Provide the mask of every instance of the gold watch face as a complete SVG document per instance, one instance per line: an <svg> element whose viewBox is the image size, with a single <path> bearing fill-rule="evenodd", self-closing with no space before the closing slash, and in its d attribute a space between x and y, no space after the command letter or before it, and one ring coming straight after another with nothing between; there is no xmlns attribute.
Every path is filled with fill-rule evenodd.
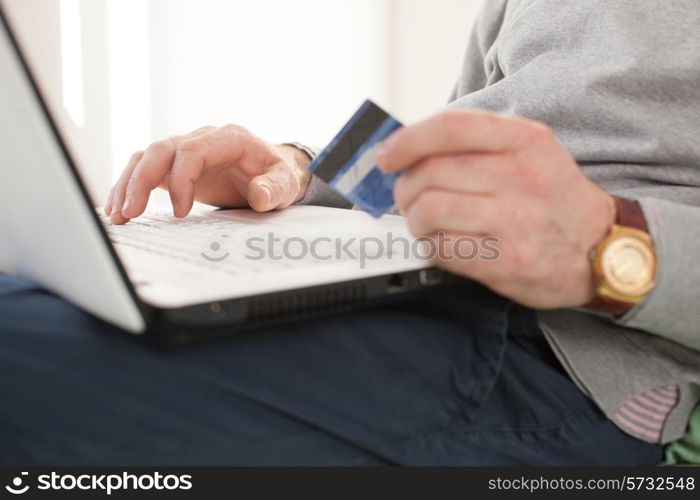
<svg viewBox="0 0 700 500"><path fill-rule="evenodd" d="M609 286L618 293L631 297L640 296L648 293L653 286L655 274L655 259L653 251L645 241L631 236L622 236L610 242L604 250L601 261L603 273Z"/></svg>

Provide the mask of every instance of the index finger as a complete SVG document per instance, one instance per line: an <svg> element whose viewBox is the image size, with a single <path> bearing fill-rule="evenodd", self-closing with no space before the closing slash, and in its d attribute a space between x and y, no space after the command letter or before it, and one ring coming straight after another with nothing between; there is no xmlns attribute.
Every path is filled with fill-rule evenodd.
<svg viewBox="0 0 700 500"><path fill-rule="evenodd" d="M383 144L377 159L378 167L384 171L398 171L409 167L430 156L442 154L461 153L498 153L512 150L521 144L528 127L535 123L521 118L502 115L485 111L449 110L412 125L399 129Z"/></svg>
<svg viewBox="0 0 700 500"><path fill-rule="evenodd" d="M125 195L126 201L122 209L122 215L128 219L136 218L145 211L152 190L159 186L171 170L178 145L184 141L208 133L213 127L202 127L186 135L155 142L147 148L143 156L134 169L125 187Z"/></svg>

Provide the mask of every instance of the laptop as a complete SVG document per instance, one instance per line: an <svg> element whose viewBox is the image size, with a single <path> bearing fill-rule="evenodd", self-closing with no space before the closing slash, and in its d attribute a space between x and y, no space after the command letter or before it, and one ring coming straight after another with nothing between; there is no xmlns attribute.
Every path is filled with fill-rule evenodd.
<svg viewBox="0 0 700 500"><path fill-rule="evenodd" d="M29 279L97 317L130 333L178 342L212 337L351 309L393 299L450 281L450 275L431 267L426 259L415 253L416 241L409 235L403 217L388 215L376 220L364 212L302 205L263 215L250 210L222 210L198 205L186 219L175 219L166 211L152 211L124 226L114 226L97 212L63 136L35 79L5 12L0 4L0 256L0 272Z"/></svg>

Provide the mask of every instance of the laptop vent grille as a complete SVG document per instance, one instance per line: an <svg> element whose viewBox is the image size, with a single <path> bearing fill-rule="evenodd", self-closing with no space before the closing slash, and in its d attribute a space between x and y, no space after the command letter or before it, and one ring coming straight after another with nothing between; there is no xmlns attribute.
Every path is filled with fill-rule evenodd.
<svg viewBox="0 0 700 500"><path fill-rule="evenodd" d="M348 285L292 292L251 300L248 306L248 321L265 322L275 322L285 319L296 318L301 319L327 313L341 311L361 302L366 299L366 287L362 284L353 284Z"/></svg>

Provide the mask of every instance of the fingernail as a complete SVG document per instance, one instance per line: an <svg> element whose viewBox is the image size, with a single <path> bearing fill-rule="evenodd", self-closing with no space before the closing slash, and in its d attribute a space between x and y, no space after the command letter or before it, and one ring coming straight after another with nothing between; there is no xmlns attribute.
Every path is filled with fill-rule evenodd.
<svg viewBox="0 0 700 500"><path fill-rule="evenodd" d="M382 149L379 149L375 158L375 163L376 161L377 166L380 170L384 170L386 168L387 160L387 153L385 149L381 148Z"/></svg>
<svg viewBox="0 0 700 500"><path fill-rule="evenodd" d="M379 145L377 150L376 159L377 166L381 169L387 166L388 156L391 152L394 143L393 136L392 136L383 142Z"/></svg>
<svg viewBox="0 0 700 500"><path fill-rule="evenodd" d="M127 198L124 204L121 208L121 212L123 213L129 209L131 205L132 201L130 198Z"/></svg>
<svg viewBox="0 0 700 500"><path fill-rule="evenodd" d="M272 191L270 187L266 184L262 183L258 183L258 185L265 194L265 206L268 207L272 200Z"/></svg>
<svg viewBox="0 0 700 500"><path fill-rule="evenodd" d="M112 208L111 215L113 215L120 214L122 210L119 202L115 202Z"/></svg>
<svg viewBox="0 0 700 500"><path fill-rule="evenodd" d="M380 148L385 154L395 147L398 140L398 135L397 130L381 143Z"/></svg>
<svg viewBox="0 0 700 500"><path fill-rule="evenodd" d="M173 216L177 217L178 218L184 218L188 215L189 211L189 209L184 205L180 202L178 201L177 203L173 202Z"/></svg>

